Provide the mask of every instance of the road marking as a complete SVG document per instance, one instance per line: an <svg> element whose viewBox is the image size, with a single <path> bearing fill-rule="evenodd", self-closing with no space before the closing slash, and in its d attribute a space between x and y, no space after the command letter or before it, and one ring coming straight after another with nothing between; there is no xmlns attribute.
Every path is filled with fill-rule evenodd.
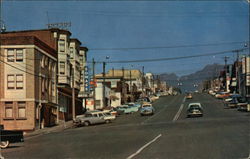
<svg viewBox="0 0 250 159"><path fill-rule="evenodd" d="M165 106L165 107L158 112L152 116L148 118L142 122L140 123L143 124L144 124L149 120L155 117L156 116L168 107L168 105Z"/></svg>
<svg viewBox="0 0 250 159"><path fill-rule="evenodd" d="M163 108L158 112L152 116L148 118L142 122L141 121L142 126L144 124L148 121L155 117L165 110L168 106L172 104L177 98L174 98L170 103Z"/></svg>
<svg viewBox="0 0 250 159"><path fill-rule="evenodd" d="M177 119L178 120L179 117L184 107L184 104L186 100L186 97L184 97L183 101L181 102L183 102L180 107L178 111L174 117L173 120L174 123Z"/></svg>
<svg viewBox="0 0 250 159"><path fill-rule="evenodd" d="M178 111L173 119L173 122L176 122L174 121L178 120L179 117L184 106L184 104L181 104L181 105Z"/></svg>
<svg viewBox="0 0 250 159"><path fill-rule="evenodd" d="M131 159L137 155L144 149L154 142L163 135L161 134L160 134L152 140L146 144L133 154L128 157L127 158L127 159Z"/></svg>
<svg viewBox="0 0 250 159"><path fill-rule="evenodd" d="M186 97L184 97L183 102L184 104L186 100Z"/></svg>

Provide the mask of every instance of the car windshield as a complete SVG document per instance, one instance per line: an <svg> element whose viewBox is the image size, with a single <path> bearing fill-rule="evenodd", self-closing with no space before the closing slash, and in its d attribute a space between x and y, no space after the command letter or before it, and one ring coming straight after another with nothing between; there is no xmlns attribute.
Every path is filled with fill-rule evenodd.
<svg viewBox="0 0 250 159"><path fill-rule="evenodd" d="M198 105L190 105L189 108L192 109L199 109L202 108Z"/></svg>

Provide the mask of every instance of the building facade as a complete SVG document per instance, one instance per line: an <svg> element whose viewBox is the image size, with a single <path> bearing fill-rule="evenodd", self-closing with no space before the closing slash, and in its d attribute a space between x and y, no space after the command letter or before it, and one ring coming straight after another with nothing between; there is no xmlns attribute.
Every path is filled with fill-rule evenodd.
<svg viewBox="0 0 250 159"><path fill-rule="evenodd" d="M57 91L56 87L57 83L56 77L57 73L57 54L55 50L34 36L26 36L20 35L13 33L15 34L8 34L6 37L5 34L1 34L1 50L0 77L1 75L0 84L0 114L1 116L0 121L6 130L33 130L38 127L49 126L56 124L57 112Z"/></svg>
<svg viewBox="0 0 250 159"><path fill-rule="evenodd" d="M8 109L1 109L1 122L8 129L33 130L36 128L40 128L57 124L62 120L64 121L73 119L75 115L82 113L82 99L78 97L78 93L80 92L84 79L81 79L84 70L81 69L81 66L86 65L86 59L87 47L81 47L81 42L76 39L71 39L71 34L68 30L54 29L44 29L42 30L34 30L18 31L1 33L1 62L0 74L5 78L1 78L0 99L2 108L8 107ZM22 120L14 116L19 110L20 106L20 112L24 112L26 120ZM15 59L13 60L6 61L7 57ZM6 119L6 115L10 120Z"/></svg>

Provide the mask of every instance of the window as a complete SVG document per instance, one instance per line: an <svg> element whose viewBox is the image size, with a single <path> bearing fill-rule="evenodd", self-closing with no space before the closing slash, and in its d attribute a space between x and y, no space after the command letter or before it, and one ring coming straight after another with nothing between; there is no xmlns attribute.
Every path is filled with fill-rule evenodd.
<svg viewBox="0 0 250 159"><path fill-rule="evenodd" d="M65 40L64 39L60 39L59 42L59 48L61 52L64 52L65 50Z"/></svg>
<svg viewBox="0 0 250 159"><path fill-rule="evenodd" d="M95 100L96 104L96 106L100 106L101 105L101 101L99 100Z"/></svg>
<svg viewBox="0 0 250 159"><path fill-rule="evenodd" d="M73 47L70 47L70 58L73 58L74 56L74 52Z"/></svg>
<svg viewBox="0 0 250 159"><path fill-rule="evenodd" d="M45 56L41 55L40 63L42 68L44 68L44 60Z"/></svg>
<svg viewBox="0 0 250 159"><path fill-rule="evenodd" d="M14 49L8 49L7 52L7 62L14 62Z"/></svg>
<svg viewBox="0 0 250 159"><path fill-rule="evenodd" d="M24 102L18 102L18 113L17 111L18 115L17 113L18 117L19 118L26 118L26 103Z"/></svg>
<svg viewBox="0 0 250 159"><path fill-rule="evenodd" d="M21 74L17 74L16 77L16 89L23 89L23 75Z"/></svg>
<svg viewBox="0 0 250 159"><path fill-rule="evenodd" d="M6 102L5 105L5 118L13 118L13 103L11 102Z"/></svg>
<svg viewBox="0 0 250 159"><path fill-rule="evenodd" d="M51 83L51 92L52 96L55 96L55 82L53 80Z"/></svg>
<svg viewBox="0 0 250 159"><path fill-rule="evenodd" d="M41 83L42 87L41 85L42 89L42 92L45 92L45 79L43 78L41 79Z"/></svg>
<svg viewBox="0 0 250 159"><path fill-rule="evenodd" d="M14 83L15 83L14 79L15 81L14 76L15 75L7 75L7 89L14 89L15 87Z"/></svg>
<svg viewBox="0 0 250 159"><path fill-rule="evenodd" d="M60 68L59 66L60 70L60 74L65 74L65 62L60 62Z"/></svg>
<svg viewBox="0 0 250 159"><path fill-rule="evenodd" d="M117 82L115 81L111 81L111 88L116 88L117 86Z"/></svg>
<svg viewBox="0 0 250 159"><path fill-rule="evenodd" d="M16 52L16 61L19 62L23 62L23 49L17 49Z"/></svg>

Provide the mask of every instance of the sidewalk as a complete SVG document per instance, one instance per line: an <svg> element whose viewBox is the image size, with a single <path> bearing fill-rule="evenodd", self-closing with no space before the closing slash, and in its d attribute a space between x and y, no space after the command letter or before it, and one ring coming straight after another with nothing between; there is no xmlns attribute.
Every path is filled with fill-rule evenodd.
<svg viewBox="0 0 250 159"><path fill-rule="evenodd" d="M28 132L24 134L24 137L31 137L39 135L48 134L54 132L58 132L63 131L63 130L72 128L74 125L72 119L71 121L63 122L58 125L51 127L46 127L42 129L38 129L33 131L34 132Z"/></svg>

